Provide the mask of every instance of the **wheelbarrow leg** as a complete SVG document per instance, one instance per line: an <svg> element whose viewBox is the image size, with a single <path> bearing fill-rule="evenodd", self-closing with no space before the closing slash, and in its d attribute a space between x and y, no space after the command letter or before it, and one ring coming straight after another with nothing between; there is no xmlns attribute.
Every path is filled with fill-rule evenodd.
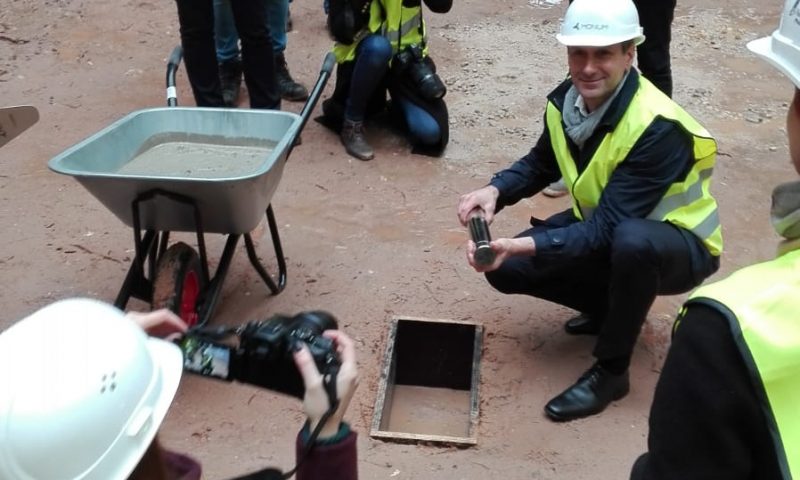
<svg viewBox="0 0 800 480"><path fill-rule="evenodd" d="M270 290L273 295L280 293L285 287L286 283L286 264L278 231L277 226L271 204L266 208L266 214L273 245L279 268L278 281L277 285L263 266L257 256L250 233L244 235L246 248L251 264L261 277Z"/></svg>
<svg viewBox="0 0 800 480"><path fill-rule="evenodd" d="M153 251L156 245L155 241L157 236L155 231L149 230L145 234L143 238L139 239L137 233L136 244L136 255L131 265L121 288L114 303L115 306L120 309L125 309L127 303L131 296L149 302L152 294L152 287L151 283L145 276L144 271L145 259L154 255Z"/></svg>
<svg viewBox="0 0 800 480"><path fill-rule="evenodd" d="M240 234L231 234L228 237L221 257L214 275L210 280L207 287L203 293L202 298L198 310L199 319L197 324L205 325L211 317L215 309L218 302L224 280L227 274L237 244L240 237Z"/></svg>

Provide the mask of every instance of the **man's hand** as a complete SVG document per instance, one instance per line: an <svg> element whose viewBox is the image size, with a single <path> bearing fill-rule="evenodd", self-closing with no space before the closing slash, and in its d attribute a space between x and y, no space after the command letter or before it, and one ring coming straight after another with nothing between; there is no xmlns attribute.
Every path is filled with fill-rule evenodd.
<svg viewBox="0 0 800 480"><path fill-rule="evenodd" d="M485 219L488 224L492 222L496 206L496 201L499 196L499 192L497 188L490 185L461 196L458 204L457 213L459 220L462 225L466 226L474 209L478 209L482 210Z"/></svg>
<svg viewBox="0 0 800 480"><path fill-rule="evenodd" d="M474 256L476 249L475 243L469 240L466 253L468 262L476 271L481 273L496 270L509 257L515 255L526 255L531 256L535 255L535 243L532 237L510 238L502 238L491 241L490 245L495 253L495 259L493 263L489 265L481 265L475 262Z"/></svg>
<svg viewBox="0 0 800 480"><path fill-rule="evenodd" d="M334 341L341 364L336 380L339 406L320 431L319 439L333 437L339 430L342 419L358 384L355 348L353 341L345 334L338 330L327 330L322 335ZM308 417L311 431L313 431L330 406L323 382L323 377L318 370L311 354L306 346L302 345L302 349L294 353L294 359L298 369L303 378L306 390L303 403L304 409Z"/></svg>
<svg viewBox="0 0 800 480"><path fill-rule="evenodd" d="M170 339L186 332L189 327L176 314L167 309L160 309L149 312L127 312L126 316L137 324L150 335L161 338Z"/></svg>

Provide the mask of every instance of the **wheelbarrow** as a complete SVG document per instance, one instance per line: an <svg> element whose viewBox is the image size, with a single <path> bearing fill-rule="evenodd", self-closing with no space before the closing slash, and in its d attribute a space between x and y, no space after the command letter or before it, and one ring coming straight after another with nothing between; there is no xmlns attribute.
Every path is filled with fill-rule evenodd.
<svg viewBox="0 0 800 480"><path fill-rule="evenodd" d="M47 165L55 172L72 176L126 225L133 228L135 255L115 301L117 307L124 310L131 296L150 303L153 308L170 308L191 326L206 324L213 314L237 244L242 237L251 264L273 295L280 293L286 285L286 263L271 202L287 160L321 94L335 64L335 58L329 53L309 97L300 114L269 110L177 107L176 73L183 55L179 45L172 52L167 65L167 107L134 111L51 159ZM271 276L258 258L250 232L266 217L278 268L277 279ZM205 233L224 234L227 238L215 272L210 274L205 239ZM183 242L170 243L170 232L196 232L197 250Z"/></svg>

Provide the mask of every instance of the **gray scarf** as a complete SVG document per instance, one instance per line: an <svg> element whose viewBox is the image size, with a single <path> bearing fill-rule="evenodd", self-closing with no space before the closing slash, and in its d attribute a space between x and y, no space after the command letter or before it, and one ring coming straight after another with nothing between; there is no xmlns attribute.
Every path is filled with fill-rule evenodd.
<svg viewBox="0 0 800 480"><path fill-rule="evenodd" d="M621 90L631 70L628 70L623 77L613 94L599 107L585 116L576 104L578 100L579 93L575 86L571 85L565 96L563 112L562 116L566 127L566 133L581 150L585 142L593 133L595 129L614 100Z"/></svg>

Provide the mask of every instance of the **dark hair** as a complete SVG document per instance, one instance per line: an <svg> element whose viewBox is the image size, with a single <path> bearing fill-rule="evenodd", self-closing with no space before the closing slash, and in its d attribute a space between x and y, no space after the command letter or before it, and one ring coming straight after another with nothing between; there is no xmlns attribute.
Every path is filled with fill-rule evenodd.
<svg viewBox="0 0 800 480"><path fill-rule="evenodd" d="M157 436L151 443L136 467L127 480L168 480L161 448Z"/></svg>
<svg viewBox="0 0 800 480"><path fill-rule="evenodd" d="M621 43L622 53L627 52L629 48L634 47L635 43L633 39L629 40L627 40Z"/></svg>

